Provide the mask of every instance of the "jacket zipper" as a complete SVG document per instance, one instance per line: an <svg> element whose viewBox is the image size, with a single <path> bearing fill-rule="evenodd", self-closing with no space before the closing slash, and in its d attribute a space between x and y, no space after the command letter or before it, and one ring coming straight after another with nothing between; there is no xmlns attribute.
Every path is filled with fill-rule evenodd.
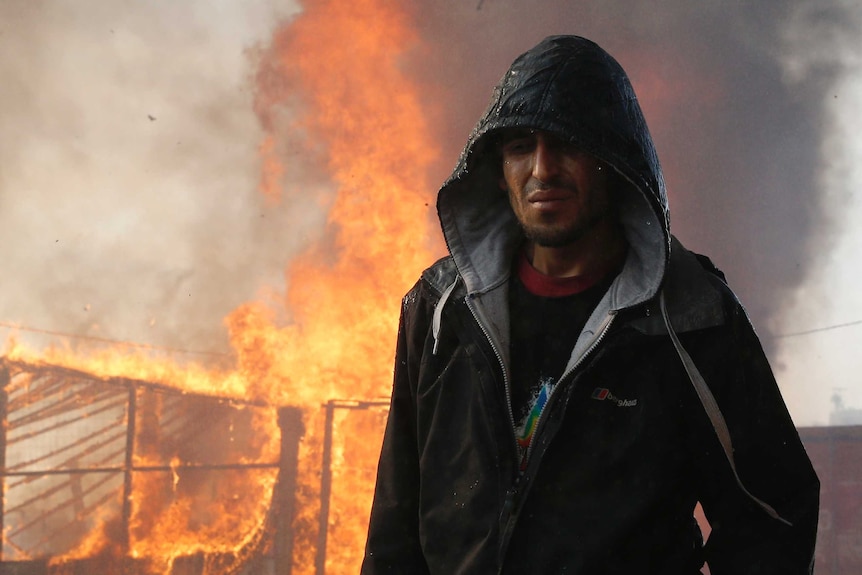
<svg viewBox="0 0 862 575"><path fill-rule="evenodd" d="M535 441L539 434L540 429L544 419L544 415L551 403L559 384L581 364L603 340L614 320L615 313L609 312L608 317L598 335L573 366L562 375L550 393L548 399L539 414L535 430L530 440L522 461L517 462L519 471L526 467L533 450ZM502 357L488 331L480 319L473 303L472 297L467 297L466 303L474 319L484 335L497 359L502 371L507 413L509 418L512 439L516 454L520 454L517 438L516 428L512 408L510 384L507 372ZM515 486L511 491L517 491L517 483L520 478L520 471Z"/></svg>
<svg viewBox="0 0 862 575"><path fill-rule="evenodd" d="M614 312L609 312L608 318L599 334L581 356L575 364L560 377L556 385L551 389L547 400L539 413L535 430L530 439L528 446L521 463L521 468L525 470L533 450L535 441L539 435L542 424L544 420L544 415L552 403L552 399L555 395L563 380L576 370L583 362L601 342L604 338L614 320L615 316Z"/></svg>
<svg viewBox="0 0 862 575"><path fill-rule="evenodd" d="M510 385L508 375L502 357L489 333L480 319L474 306L472 297L467 297L467 306L491 347L497 359L502 371L507 413L509 417L510 427L512 431L512 439L516 454L520 453L515 432L515 425L512 407Z"/></svg>
<svg viewBox="0 0 862 575"><path fill-rule="evenodd" d="M593 351L601 342L609 330L615 317L615 313L609 313L608 318L598 335L573 366L563 374L549 396L548 400L540 413L535 430L523 459L525 468L533 449L534 440L538 437L545 412L551 403L555 391L562 381L572 373ZM512 516L517 513L517 505L515 500L521 487L520 483L524 472L519 472L512 487L507 491L503 509L501 513L501 519L505 517L505 526L501 526L501 544L499 550L499 562L498 575L502 572L502 564L503 558L513 532L511 521ZM515 437L514 419L511 411L511 401L507 396L509 414L512 422L513 437ZM487 331L479 324L487 338ZM498 353L498 360L502 361ZM491 341L492 350L494 347ZM508 384L506 388L508 394Z"/></svg>

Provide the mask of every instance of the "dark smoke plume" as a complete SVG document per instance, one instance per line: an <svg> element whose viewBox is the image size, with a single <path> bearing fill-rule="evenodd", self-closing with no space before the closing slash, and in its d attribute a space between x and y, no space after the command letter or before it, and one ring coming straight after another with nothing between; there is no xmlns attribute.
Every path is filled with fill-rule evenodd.
<svg viewBox="0 0 862 575"><path fill-rule="evenodd" d="M611 52L630 73L653 133L668 183L673 231L688 247L707 254L722 268L745 304L755 324L762 327L782 311L791 291L815 268L816 257L829 250L831 215L824 212L818 181L821 162L820 149L824 128L822 99L841 70L835 30L852 33L851 22L839 2L820 3L815 10L809 2L731 4L715 1L693 4L684 0L658 5L628 0L597 3L558 1L538 5L512 0L491 0L474 4L451 1L429 5L417 2L415 9L432 57L416 74L434 97L447 102L445 117L436 119L447 157L453 162L474 121L479 117L494 85L513 58L548 34L571 33L590 37ZM451 166L440 165L440 182ZM763 334L767 348L772 345L768 334Z"/></svg>

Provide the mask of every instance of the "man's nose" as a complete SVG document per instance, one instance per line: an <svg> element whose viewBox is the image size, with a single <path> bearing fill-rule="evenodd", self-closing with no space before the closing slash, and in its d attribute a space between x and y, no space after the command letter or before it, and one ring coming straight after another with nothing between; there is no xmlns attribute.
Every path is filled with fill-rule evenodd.
<svg viewBox="0 0 862 575"><path fill-rule="evenodd" d="M532 176L542 182L547 182L552 181L559 171L560 167L560 153L559 146L557 146L542 134L537 136L534 152Z"/></svg>

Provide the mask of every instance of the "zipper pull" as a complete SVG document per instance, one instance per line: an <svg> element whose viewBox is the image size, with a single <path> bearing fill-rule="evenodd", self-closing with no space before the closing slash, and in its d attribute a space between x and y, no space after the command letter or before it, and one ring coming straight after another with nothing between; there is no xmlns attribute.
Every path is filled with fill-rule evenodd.
<svg viewBox="0 0 862 575"><path fill-rule="evenodd" d="M500 529L499 565L502 565L510 540L512 536L519 511L519 503L518 498L521 494L519 488L522 483L527 480L523 473L519 473L511 487L507 490L505 500L500 515L499 529ZM502 568L499 568L498 574L502 572Z"/></svg>
<svg viewBox="0 0 862 575"><path fill-rule="evenodd" d="M507 491L500 517L501 523L505 524L509 519L516 507L517 499L519 495L519 488L524 475L523 472L519 472L513 484Z"/></svg>
<svg viewBox="0 0 862 575"><path fill-rule="evenodd" d="M503 507L501 512L500 519L502 523L505 523L510 515L514 507L514 499L516 495L516 490L511 488L507 492Z"/></svg>
<svg viewBox="0 0 862 575"><path fill-rule="evenodd" d="M501 524L505 524L509 519L515 507L515 503L518 493L518 488L521 477L521 473L519 473L512 486L507 491L500 517Z"/></svg>

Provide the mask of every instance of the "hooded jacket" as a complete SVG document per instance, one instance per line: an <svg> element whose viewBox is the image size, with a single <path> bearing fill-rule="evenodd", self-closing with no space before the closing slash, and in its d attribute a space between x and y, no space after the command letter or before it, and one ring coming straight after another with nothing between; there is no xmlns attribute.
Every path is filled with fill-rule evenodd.
<svg viewBox="0 0 862 575"><path fill-rule="evenodd" d="M620 65L596 44L575 36L549 37L516 60L496 88L490 106L470 136L454 172L439 191L437 208L450 255L430 267L403 300L390 413L385 433L362 573L457 574L524 573L609 574L696 574L706 558L713 575L811 573L817 521L819 485L745 311L710 261L685 249L670 233L666 191L654 146L630 82ZM507 198L499 189L500 163L494 136L503 128L530 128L550 132L607 163L628 184L618 198L618 211L629 246L625 263L580 333L565 370L540 416L523 471L519 467L511 404L508 289L513 260L524 239ZM712 530L705 548L692 513L700 501ZM706 400L691 381L705 380ZM718 410L726 438L714 421Z"/></svg>

